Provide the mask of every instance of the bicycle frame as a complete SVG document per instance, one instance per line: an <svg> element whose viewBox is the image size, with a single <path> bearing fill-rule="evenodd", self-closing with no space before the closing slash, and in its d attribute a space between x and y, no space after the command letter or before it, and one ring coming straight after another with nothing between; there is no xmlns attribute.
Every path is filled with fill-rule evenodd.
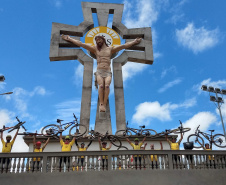
<svg viewBox="0 0 226 185"><path fill-rule="evenodd" d="M11 127L5 127L5 126L4 124L2 129L0 129L1 132L8 130L9 130L8 133L9 133L16 129L21 127L26 131L27 130L23 125L26 121L23 122L18 119L18 117L16 117L16 118L18 122L15 126Z"/></svg>
<svg viewBox="0 0 226 185"><path fill-rule="evenodd" d="M196 134L197 138L200 137L202 137L202 136L209 141L209 142L211 146L213 142L214 143L213 139L213 135L212 132L214 131L211 131L211 134L210 134L203 132L200 131L199 128L200 125L199 125L196 130L195 132L195 136Z"/></svg>

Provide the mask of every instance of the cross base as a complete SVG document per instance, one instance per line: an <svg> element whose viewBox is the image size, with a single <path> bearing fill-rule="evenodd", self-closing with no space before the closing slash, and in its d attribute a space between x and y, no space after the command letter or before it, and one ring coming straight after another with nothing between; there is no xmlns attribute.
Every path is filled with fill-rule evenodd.
<svg viewBox="0 0 226 185"><path fill-rule="evenodd" d="M109 134L112 134L111 122L110 109L109 104L109 100L107 101L106 108L106 112L100 112L99 109L99 99L98 97L97 109L96 116L95 127L95 131L99 132L103 134L104 134L108 131Z"/></svg>
<svg viewBox="0 0 226 185"><path fill-rule="evenodd" d="M99 110L99 119L106 119L106 112L100 112Z"/></svg>

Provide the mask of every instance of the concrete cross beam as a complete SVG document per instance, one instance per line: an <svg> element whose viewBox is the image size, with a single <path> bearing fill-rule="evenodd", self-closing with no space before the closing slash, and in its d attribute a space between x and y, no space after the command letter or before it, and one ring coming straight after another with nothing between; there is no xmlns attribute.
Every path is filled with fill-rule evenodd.
<svg viewBox="0 0 226 185"><path fill-rule="evenodd" d="M121 55L113 60L113 68L115 100L116 118L117 130L122 129L126 127L125 112L124 97L122 73L122 66L129 61L145 64L152 64L153 62L151 27L129 29L121 23L124 5L122 4L104 3L82 2L82 8L84 20L79 26L75 26L57 23L52 23L52 28L50 48L50 61L69 60L78 60L84 66L83 81L82 100L81 104L80 123L85 124L89 128L91 101L93 66L93 59L85 53L78 47L61 39L61 34L73 36L75 39L80 40L80 37L83 37L85 33L94 27L93 17L92 14L96 12L99 26L107 26L109 14L113 14L113 21L112 28L124 39L128 42L137 37L143 38L141 43L123 51ZM106 115L99 114L99 106L97 106L97 110L95 126L95 130L104 134L107 130L111 135L111 124L109 102L108 100Z"/></svg>

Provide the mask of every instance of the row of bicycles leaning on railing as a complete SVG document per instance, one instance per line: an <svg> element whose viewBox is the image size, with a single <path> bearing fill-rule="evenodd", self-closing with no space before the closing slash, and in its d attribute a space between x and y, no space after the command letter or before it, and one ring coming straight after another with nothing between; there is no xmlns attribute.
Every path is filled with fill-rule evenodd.
<svg viewBox="0 0 226 185"><path fill-rule="evenodd" d="M90 140L94 140L100 137L102 142L107 140L111 142L115 146L119 148L123 148L121 140L123 138L128 138L132 136L138 136L149 137L153 139L163 137L170 134L180 134L184 135L184 133L190 131L192 128L184 128L182 123L179 119L180 125L177 129L169 129L159 133L152 129L145 129L145 124L138 129L128 127L128 121L124 130L118 130L113 136L107 132L104 134L102 134L93 130L88 131L85 125L78 123L77 117L73 113L74 119L72 122L62 123L63 120L57 119L57 124L50 124L43 127L40 134L37 133L27 132L27 130L24 126L25 121L21 122L17 116L16 118L18 122L15 126L9 127L4 126L0 131L1 132L8 130L9 133L21 127L26 131L22 133L18 133L18 135L22 135L29 136L38 135L42 136L49 137L59 138L58 135L69 128L69 135L78 139L81 138L87 138ZM223 134L217 134L213 135L214 130L209 130L210 134L203 132L199 130L200 124L196 129L194 134L189 135L187 138L187 142L193 142L194 148L200 148L204 146L204 140L207 139L211 146L214 145L221 148L226 148L226 143L225 138Z"/></svg>

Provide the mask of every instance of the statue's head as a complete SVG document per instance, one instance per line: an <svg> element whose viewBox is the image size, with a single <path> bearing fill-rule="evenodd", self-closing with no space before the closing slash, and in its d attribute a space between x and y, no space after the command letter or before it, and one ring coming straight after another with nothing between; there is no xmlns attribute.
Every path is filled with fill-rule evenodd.
<svg viewBox="0 0 226 185"><path fill-rule="evenodd" d="M95 38L95 39L98 49L102 47L104 43L108 48L108 46L104 37L99 35L98 34Z"/></svg>

